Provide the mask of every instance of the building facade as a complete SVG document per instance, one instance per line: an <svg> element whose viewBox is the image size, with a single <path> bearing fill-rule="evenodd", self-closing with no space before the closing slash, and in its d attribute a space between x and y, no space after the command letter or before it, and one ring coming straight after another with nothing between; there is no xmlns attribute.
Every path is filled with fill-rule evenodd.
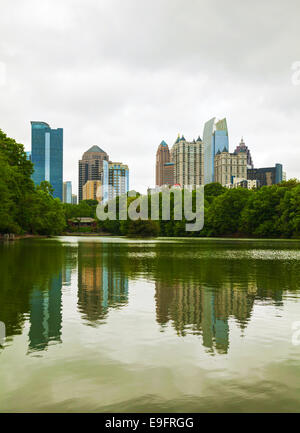
<svg viewBox="0 0 300 433"><path fill-rule="evenodd" d="M251 189L255 189L259 188L260 184L258 180L250 180L234 177L233 176L232 183L225 185L228 188L240 188Z"/></svg>
<svg viewBox="0 0 300 433"><path fill-rule="evenodd" d="M245 144L245 143L242 136L240 144L237 146L234 152L235 154L242 153L240 152L245 153L246 151L247 157L247 168L251 169L254 168L252 157L249 149Z"/></svg>
<svg viewBox="0 0 300 433"><path fill-rule="evenodd" d="M241 152L236 154L227 152L226 151L222 152L218 151L215 157L214 172L214 182L217 182L224 186L228 185L233 183L233 178L247 179L247 152Z"/></svg>
<svg viewBox="0 0 300 433"><path fill-rule="evenodd" d="M76 204L77 206L77 195L76 194L72 194L72 204Z"/></svg>
<svg viewBox="0 0 300 433"><path fill-rule="evenodd" d="M171 157L168 145L165 141L162 141L159 146L157 150L156 157L156 186L161 186L166 184L169 185L173 185L174 181L174 165L171 161Z"/></svg>
<svg viewBox="0 0 300 433"><path fill-rule="evenodd" d="M283 179L283 168L282 164L276 163L275 167L261 168L255 169L255 168L247 170L247 179L252 180L257 180L260 182L260 186L268 186L280 183Z"/></svg>
<svg viewBox="0 0 300 433"><path fill-rule="evenodd" d="M102 198L101 188L102 184L102 181L98 180L88 180L83 187L83 200L96 200L100 202Z"/></svg>
<svg viewBox="0 0 300 433"><path fill-rule="evenodd" d="M65 181L63 184L63 202L71 204L72 202L72 182L70 181Z"/></svg>
<svg viewBox="0 0 300 433"><path fill-rule="evenodd" d="M34 183L37 185L44 181L49 181L54 190L53 196L60 199L62 202L63 198L63 128L51 129L47 122L31 121L31 160L34 165L34 172L32 176Z"/></svg>
<svg viewBox="0 0 300 433"><path fill-rule="evenodd" d="M182 138L178 137L171 150L171 159L174 165L174 175L173 184L177 184L182 187L189 186L197 186L202 185L204 181L203 170L203 152L202 141L199 136L198 139L188 143L182 134Z"/></svg>
<svg viewBox="0 0 300 433"><path fill-rule="evenodd" d="M103 201L111 200L116 197L126 193L129 191L129 170L128 166L120 162L113 162L103 161L103 180L102 185L103 191L102 193L103 197Z"/></svg>
<svg viewBox="0 0 300 433"><path fill-rule="evenodd" d="M215 155L219 152L229 152L229 145L227 123L225 118L221 120L217 121L216 118L213 118L204 124L203 141L203 146L204 168L204 184L214 182L214 169Z"/></svg>
<svg viewBox="0 0 300 433"><path fill-rule="evenodd" d="M83 187L88 180L98 180L102 181L103 171L103 161L109 161L109 155L99 147L95 145L83 154L81 161L79 159L79 174L78 193L78 197L79 203L83 198Z"/></svg>

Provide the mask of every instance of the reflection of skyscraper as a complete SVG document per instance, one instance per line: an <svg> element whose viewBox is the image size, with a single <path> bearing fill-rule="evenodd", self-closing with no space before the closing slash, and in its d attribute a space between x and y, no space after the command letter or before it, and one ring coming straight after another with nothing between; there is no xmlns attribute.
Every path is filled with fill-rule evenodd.
<svg viewBox="0 0 300 433"><path fill-rule="evenodd" d="M58 275L51 277L49 284L49 290L40 290L39 288L35 288L31 294L30 301L30 320L29 343L29 348L32 350L44 350L48 345L50 341L61 342L62 312L62 301L61 296L62 276L60 272Z"/></svg>
<svg viewBox="0 0 300 433"><path fill-rule="evenodd" d="M228 320L231 316L235 317L242 329L245 327L249 319L253 305L254 299L252 286L248 291L234 286L215 289L201 288L198 283L191 281L179 282L173 283L156 281L156 316L158 324L165 325L170 321L179 335L184 336L188 333L202 335L202 344L213 352L214 348L220 353L227 353L229 346L229 327Z"/></svg>
<svg viewBox="0 0 300 433"><path fill-rule="evenodd" d="M114 261L111 261L102 250L102 244L98 243L86 244L83 243L78 245L78 308L85 318L91 322L95 322L103 320L106 316L109 309L121 306L127 303L128 299L128 281L127 277L114 268Z"/></svg>

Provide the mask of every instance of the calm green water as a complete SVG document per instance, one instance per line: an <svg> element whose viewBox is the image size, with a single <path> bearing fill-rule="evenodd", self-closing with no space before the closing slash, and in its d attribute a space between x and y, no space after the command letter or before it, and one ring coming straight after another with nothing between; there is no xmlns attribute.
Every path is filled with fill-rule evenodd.
<svg viewBox="0 0 300 433"><path fill-rule="evenodd" d="M300 243L292 241L183 240L173 239L142 241L113 238L86 238L66 237L46 240L26 240L0 245L0 321L5 322L7 338L0 350L0 411L243 411L300 411L300 349L292 329L293 322L300 322Z"/></svg>

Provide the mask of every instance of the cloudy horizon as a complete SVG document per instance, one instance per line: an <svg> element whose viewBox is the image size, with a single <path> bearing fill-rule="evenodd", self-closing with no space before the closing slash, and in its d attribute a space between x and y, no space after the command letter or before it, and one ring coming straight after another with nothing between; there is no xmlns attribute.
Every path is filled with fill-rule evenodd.
<svg viewBox="0 0 300 433"><path fill-rule="evenodd" d="M158 145L164 139L171 148L179 132L189 141L203 135L204 123L212 117L227 118L230 152L238 145L242 136L252 155L255 167L264 167L282 163L288 178L300 177L299 117L300 82L295 79L295 73L300 56L299 48L300 32L298 21L300 6L299 1L253 1L247 4L236 1L160 0L60 0L1 0L0 33L0 129L30 150L30 120L46 121L51 127L64 129L64 181L72 180L73 192L77 194L78 178L78 161L84 152L93 145L97 145L108 153L111 160L128 164L130 171L130 188L143 192L155 183L155 156Z"/></svg>

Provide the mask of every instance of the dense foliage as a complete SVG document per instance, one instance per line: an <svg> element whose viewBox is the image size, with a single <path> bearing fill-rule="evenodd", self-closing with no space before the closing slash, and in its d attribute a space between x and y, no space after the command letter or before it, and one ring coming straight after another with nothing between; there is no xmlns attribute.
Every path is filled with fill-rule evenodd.
<svg viewBox="0 0 300 433"><path fill-rule="evenodd" d="M0 130L0 233L26 233L48 235L59 234L65 229L65 217L63 207L59 199L54 199L52 195L53 191L49 182L42 182L41 185L35 186L31 178L33 170L33 165L26 157L23 145L8 137Z"/></svg>
<svg viewBox="0 0 300 433"><path fill-rule="evenodd" d="M160 200L160 221L152 221L153 235L156 233L160 236L220 236L282 238L300 238L300 183L295 179L276 185L263 187L257 190L248 190L243 188L227 189L216 183L212 183L205 186L204 219L204 228L199 232L189 232L184 228L187 222L184 217L181 221L174 220L174 197L171 193L171 220L161 220L161 196ZM148 221L121 221L117 220L113 221L106 220L98 223L102 230L119 235L129 235L133 234L148 235L148 231L151 226ZM149 196L149 218L151 205ZM129 204L134 198L129 198Z"/></svg>

